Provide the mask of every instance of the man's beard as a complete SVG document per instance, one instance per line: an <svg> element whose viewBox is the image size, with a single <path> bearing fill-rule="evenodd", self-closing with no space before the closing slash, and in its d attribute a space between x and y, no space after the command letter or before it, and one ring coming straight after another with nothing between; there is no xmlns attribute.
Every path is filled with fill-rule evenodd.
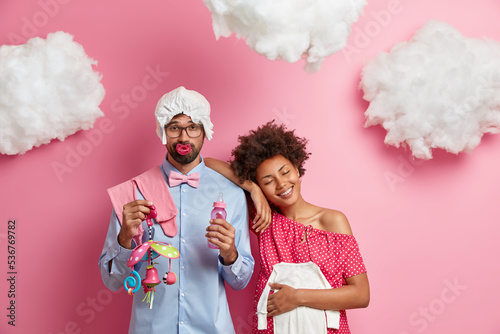
<svg viewBox="0 0 500 334"><path fill-rule="evenodd" d="M194 145L190 143L184 142L186 143L179 142L172 145L167 148L168 154L177 162L181 164L188 164L194 161L198 156L200 151L202 147L198 148ZM177 144L189 144L191 147L191 151L186 155L182 155L177 152L176 147Z"/></svg>

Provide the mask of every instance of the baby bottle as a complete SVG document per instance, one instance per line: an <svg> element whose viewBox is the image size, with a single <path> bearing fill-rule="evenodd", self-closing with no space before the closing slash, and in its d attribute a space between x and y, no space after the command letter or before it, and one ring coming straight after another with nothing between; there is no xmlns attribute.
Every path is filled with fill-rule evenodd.
<svg viewBox="0 0 500 334"><path fill-rule="evenodd" d="M223 200L223 195L221 191L218 196L217 201L213 203L213 209L211 212L211 219L226 219L227 214L225 210L226 204ZM207 241L208 245L209 248L214 249L219 249L219 247Z"/></svg>

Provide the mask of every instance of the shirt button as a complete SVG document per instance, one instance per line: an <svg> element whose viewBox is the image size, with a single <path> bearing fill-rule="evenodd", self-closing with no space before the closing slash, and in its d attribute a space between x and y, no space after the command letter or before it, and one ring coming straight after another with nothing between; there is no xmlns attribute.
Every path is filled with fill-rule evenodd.
<svg viewBox="0 0 500 334"><path fill-rule="evenodd" d="M182 216L186 216L186 213L182 213Z"/></svg>
<svg viewBox="0 0 500 334"><path fill-rule="evenodd" d="M180 324L183 325L185 323L182 321L180 321Z"/></svg>
<svg viewBox="0 0 500 334"><path fill-rule="evenodd" d="M184 297L184 293L181 293L181 297Z"/></svg>
<svg viewBox="0 0 500 334"><path fill-rule="evenodd" d="M182 239L182 242L185 243L185 239Z"/></svg>
<svg viewBox="0 0 500 334"><path fill-rule="evenodd" d="M181 266L181 268L183 271L185 267L183 266Z"/></svg>
<svg viewBox="0 0 500 334"><path fill-rule="evenodd" d="M184 193L187 191L184 189L181 191Z"/></svg>

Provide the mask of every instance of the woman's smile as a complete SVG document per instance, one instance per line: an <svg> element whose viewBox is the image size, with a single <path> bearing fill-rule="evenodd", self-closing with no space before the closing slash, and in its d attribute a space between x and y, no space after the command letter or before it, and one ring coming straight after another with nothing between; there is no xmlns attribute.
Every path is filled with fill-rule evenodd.
<svg viewBox="0 0 500 334"><path fill-rule="evenodd" d="M293 191L293 186L291 187L285 191L277 195L283 198L287 198L291 196Z"/></svg>

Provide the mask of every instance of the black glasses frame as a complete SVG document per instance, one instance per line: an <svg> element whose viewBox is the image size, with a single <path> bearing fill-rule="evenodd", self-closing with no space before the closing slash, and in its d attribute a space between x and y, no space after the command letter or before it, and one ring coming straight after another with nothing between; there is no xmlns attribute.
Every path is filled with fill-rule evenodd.
<svg viewBox="0 0 500 334"><path fill-rule="evenodd" d="M180 137L183 131L185 130L188 137L192 138L196 138L200 137L203 131L203 126L201 125L196 124L192 124L186 127L182 127L174 124L171 124L173 125L165 126L165 131L166 135L170 138L176 138ZM194 125L200 128L200 134L196 136L191 136L188 130L188 128L192 127ZM178 135L176 136L170 136L168 133L168 128L172 127L174 126L180 129L180 131Z"/></svg>

